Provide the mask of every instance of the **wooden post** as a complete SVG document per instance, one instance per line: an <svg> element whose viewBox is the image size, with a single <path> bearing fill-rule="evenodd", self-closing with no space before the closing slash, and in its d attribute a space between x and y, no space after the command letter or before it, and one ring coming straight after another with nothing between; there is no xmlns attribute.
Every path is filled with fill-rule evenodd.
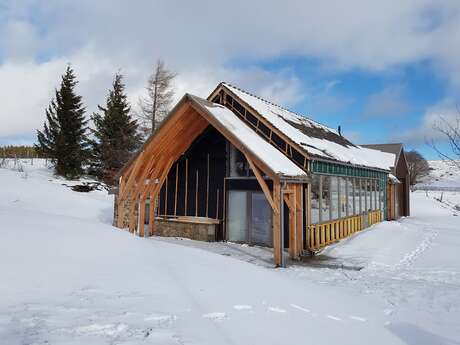
<svg viewBox="0 0 460 345"><path fill-rule="evenodd" d="M117 202L117 206L116 204L117 210L117 223L116 223L118 228L124 228L125 210L125 204L124 200L120 200L120 196L124 190L125 186L125 181L123 176L121 176L119 182L119 188Z"/></svg>
<svg viewBox="0 0 460 345"><path fill-rule="evenodd" d="M164 215L167 215L168 211L168 178L166 175L165 188L165 194Z"/></svg>
<svg viewBox="0 0 460 345"><path fill-rule="evenodd" d="M198 168L196 171L196 176L195 193L195 216L198 216L198 189L199 177Z"/></svg>
<svg viewBox="0 0 460 345"><path fill-rule="evenodd" d="M176 174L175 187L175 191L174 208L174 216L177 216L177 204L178 186L178 169L179 163L176 163Z"/></svg>
<svg viewBox="0 0 460 345"><path fill-rule="evenodd" d="M145 198L141 198L139 202L139 225L138 234L140 237L144 237L145 218Z"/></svg>
<svg viewBox="0 0 460 345"><path fill-rule="evenodd" d="M155 197L153 191L151 191L149 196L150 200L149 217L149 236L153 236L155 231L154 216L155 218L155 210L156 202Z"/></svg>
<svg viewBox="0 0 460 345"><path fill-rule="evenodd" d="M289 254L291 258L296 258L297 247L297 240L296 235L297 237L296 228L296 222L295 201L295 192L290 194L289 195L287 204L289 209Z"/></svg>
<svg viewBox="0 0 460 345"><path fill-rule="evenodd" d="M296 210L295 208L296 220L296 254L295 252L296 258L302 254L304 248L303 248L304 220L303 193L303 184L297 184L296 187L295 200L295 204Z"/></svg>
<svg viewBox="0 0 460 345"><path fill-rule="evenodd" d="M185 202L184 209L184 213L186 217L187 215L187 211L188 187L188 157L185 161L185 195L184 202Z"/></svg>
<svg viewBox="0 0 460 345"><path fill-rule="evenodd" d="M207 177L206 194L206 217L208 217L209 203L209 190L210 178L209 174L210 170L210 156L208 152L207 157L207 172L206 179Z"/></svg>
<svg viewBox="0 0 460 345"><path fill-rule="evenodd" d="M272 223L273 229L273 245L274 259L274 263L277 267L281 265L281 258L282 252L281 235L280 212L282 206L281 195L281 187L279 181L273 181L273 201L275 205L278 205L278 207L273 209L273 219Z"/></svg>
<svg viewBox="0 0 460 345"><path fill-rule="evenodd" d="M130 198L129 217L129 231L132 233L134 233L135 229L135 210L137 202L137 192L136 194L133 190L132 192L131 199Z"/></svg>

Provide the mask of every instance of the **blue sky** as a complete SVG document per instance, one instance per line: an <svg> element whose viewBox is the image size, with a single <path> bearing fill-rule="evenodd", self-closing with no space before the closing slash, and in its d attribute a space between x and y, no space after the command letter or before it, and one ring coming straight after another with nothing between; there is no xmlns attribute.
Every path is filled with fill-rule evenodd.
<svg viewBox="0 0 460 345"><path fill-rule="evenodd" d="M136 111L138 97L143 96L145 82L156 60L161 57L170 68L177 72L176 98L189 91L205 98L219 81L227 81L335 128L340 125L345 135L358 143L404 142L408 149L417 149L430 159L438 158L425 141L435 139L442 145L442 137L432 128L441 114L450 122L458 116L456 108L460 101L460 3L456 1L402 1L397 4L359 0L323 2L294 0L287 6L275 1L235 1L224 11L217 11L212 1L183 2L138 0L132 4L120 1L75 1L4 0L0 5L0 92L3 96L3 106L0 110L0 144L27 144L35 141L35 129L41 128L44 118L44 111L67 63L71 63L81 81L78 87L90 115L103 100L115 72L120 71L124 74L131 103Z"/></svg>

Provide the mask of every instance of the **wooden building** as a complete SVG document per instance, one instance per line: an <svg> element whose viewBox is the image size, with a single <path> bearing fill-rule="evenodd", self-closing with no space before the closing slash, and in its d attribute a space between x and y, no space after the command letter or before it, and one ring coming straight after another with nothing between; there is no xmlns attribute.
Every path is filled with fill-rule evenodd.
<svg viewBox="0 0 460 345"><path fill-rule="evenodd" d="M410 189L409 170L405 153L404 148L402 143L392 143L388 144L382 144L362 145L360 146L392 154L394 157L394 162L391 168L391 172L394 177L389 185L387 200L388 209L387 216L387 220L392 220L397 219L403 216L410 216Z"/></svg>
<svg viewBox="0 0 460 345"><path fill-rule="evenodd" d="M296 114L226 83L220 83L206 100L187 94L177 104L162 124L118 174L119 184L115 201L115 225L143 236L159 235L188 237L203 240L225 240L273 247L275 265L284 265L285 251L292 258L317 251L325 246L348 236L387 217L387 192L392 180L391 170L395 161L394 154L355 145L338 132L301 115Z"/></svg>

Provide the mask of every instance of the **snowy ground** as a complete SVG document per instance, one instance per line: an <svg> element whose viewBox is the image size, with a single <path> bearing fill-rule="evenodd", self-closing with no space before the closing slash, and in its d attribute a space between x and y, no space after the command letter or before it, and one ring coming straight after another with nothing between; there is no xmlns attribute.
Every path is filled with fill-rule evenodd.
<svg viewBox="0 0 460 345"><path fill-rule="evenodd" d="M139 238L111 226L112 200L105 192L77 193L64 186L36 161L34 167L24 164L25 173L0 168L0 344L303 344L460 344L460 218L455 211L420 192L414 193L412 207L414 216L400 221L380 224L326 250L322 255L365 268L359 271L308 267L304 265L291 266L287 269L273 269L268 265L253 265L247 257L263 257L267 251L228 244L229 251L216 250L216 245L206 245L196 248L192 241L173 241ZM243 254L238 260L230 254L241 250Z"/></svg>

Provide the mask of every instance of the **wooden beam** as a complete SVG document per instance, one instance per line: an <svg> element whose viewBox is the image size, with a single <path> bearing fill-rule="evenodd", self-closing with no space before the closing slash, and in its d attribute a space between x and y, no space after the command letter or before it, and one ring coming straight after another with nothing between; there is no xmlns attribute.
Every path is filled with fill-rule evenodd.
<svg viewBox="0 0 460 345"><path fill-rule="evenodd" d="M145 199L141 199L139 202L139 217L138 215L139 220L138 227L139 225L138 234L140 237L144 237L145 219Z"/></svg>
<svg viewBox="0 0 460 345"><path fill-rule="evenodd" d="M297 232L296 238L297 242L296 249L296 255L297 257L301 255L304 249L304 201L304 187L301 183L296 185L297 189L295 198L296 208L296 234Z"/></svg>
<svg viewBox="0 0 460 345"><path fill-rule="evenodd" d="M250 156L257 165L273 180L279 177L272 171L270 167L261 160L253 153L249 150L244 145L241 141L241 139L237 137L218 121L212 116L210 112L203 111L194 104L190 103L196 112L204 118L214 127L230 142L241 152L246 156Z"/></svg>
<svg viewBox="0 0 460 345"><path fill-rule="evenodd" d="M129 176L128 180L122 192L119 196L119 201L124 201L135 181L135 177L137 172L140 168L141 164L142 166L143 150L139 155L134 164L133 170Z"/></svg>
<svg viewBox="0 0 460 345"><path fill-rule="evenodd" d="M206 217L208 217L209 212L209 192L210 178L209 174L210 170L210 156L208 152L207 157L207 169L206 180L207 178L206 187L206 213L205 211Z"/></svg>
<svg viewBox="0 0 460 345"><path fill-rule="evenodd" d="M279 181L274 181L273 190L273 200L276 205L279 205L279 207L273 210L272 214L273 214L272 224L273 230L273 242L274 262L275 266L280 266L281 262L282 250L283 250L281 240L281 230L280 207L282 207L281 202L281 196L280 198L281 189Z"/></svg>
<svg viewBox="0 0 460 345"><path fill-rule="evenodd" d="M289 235L289 254L291 258L297 258L297 241L296 224L297 220L296 215L295 190L295 189L290 186L292 192L286 195L283 189L284 200L288 207L289 211L289 227L288 231Z"/></svg>
<svg viewBox="0 0 460 345"><path fill-rule="evenodd" d="M258 169L252 160L248 155L245 155L246 158L258 182L268 201L271 206L273 211L275 211L279 212L278 208L277 210L277 205L275 204L270 191L266 182Z"/></svg>
<svg viewBox="0 0 460 345"><path fill-rule="evenodd" d="M116 204L117 210L117 218L116 223L118 228L124 228L125 210L124 205L125 207L125 202L121 200L120 201L119 195L121 194L125 187L125 181L123 177L124 176L121 176L119 182L119 190L117 198L117 206Z"/></svg>
<svg viewBox="0 0 460 345"><path fill-rule="evenodd" d="M132 192L129 210L129 231L132 233L134 233L135 229L135 210L137 202L137 193L134 193L134 191Z"/></svg>
<svg viewBox="0 0 460 345"><path fill-rule="evenodd" d="M151 236L153 236L155 232L155 226L154 221L155 213L156 199L151 190L150 194L149 198L150 198L149 217L149 231L148 235Z"/></svg>
<svg viewBox="0 0 460 345"><path fill-rule="evenodd" d="M186 158L185 163L186 167L185 168L185 189L184 212L185 216L187 216L187 206L188 200L187 202L188 196L188 158Z"/></svg>
<svg viewBox="0 0 460 345"><path fill-rule="evenodd" d="M177 207L178 189L178 173L179 163L176 163L175 182L175 190L174 207L174 216L177 216Z"/></svg>

